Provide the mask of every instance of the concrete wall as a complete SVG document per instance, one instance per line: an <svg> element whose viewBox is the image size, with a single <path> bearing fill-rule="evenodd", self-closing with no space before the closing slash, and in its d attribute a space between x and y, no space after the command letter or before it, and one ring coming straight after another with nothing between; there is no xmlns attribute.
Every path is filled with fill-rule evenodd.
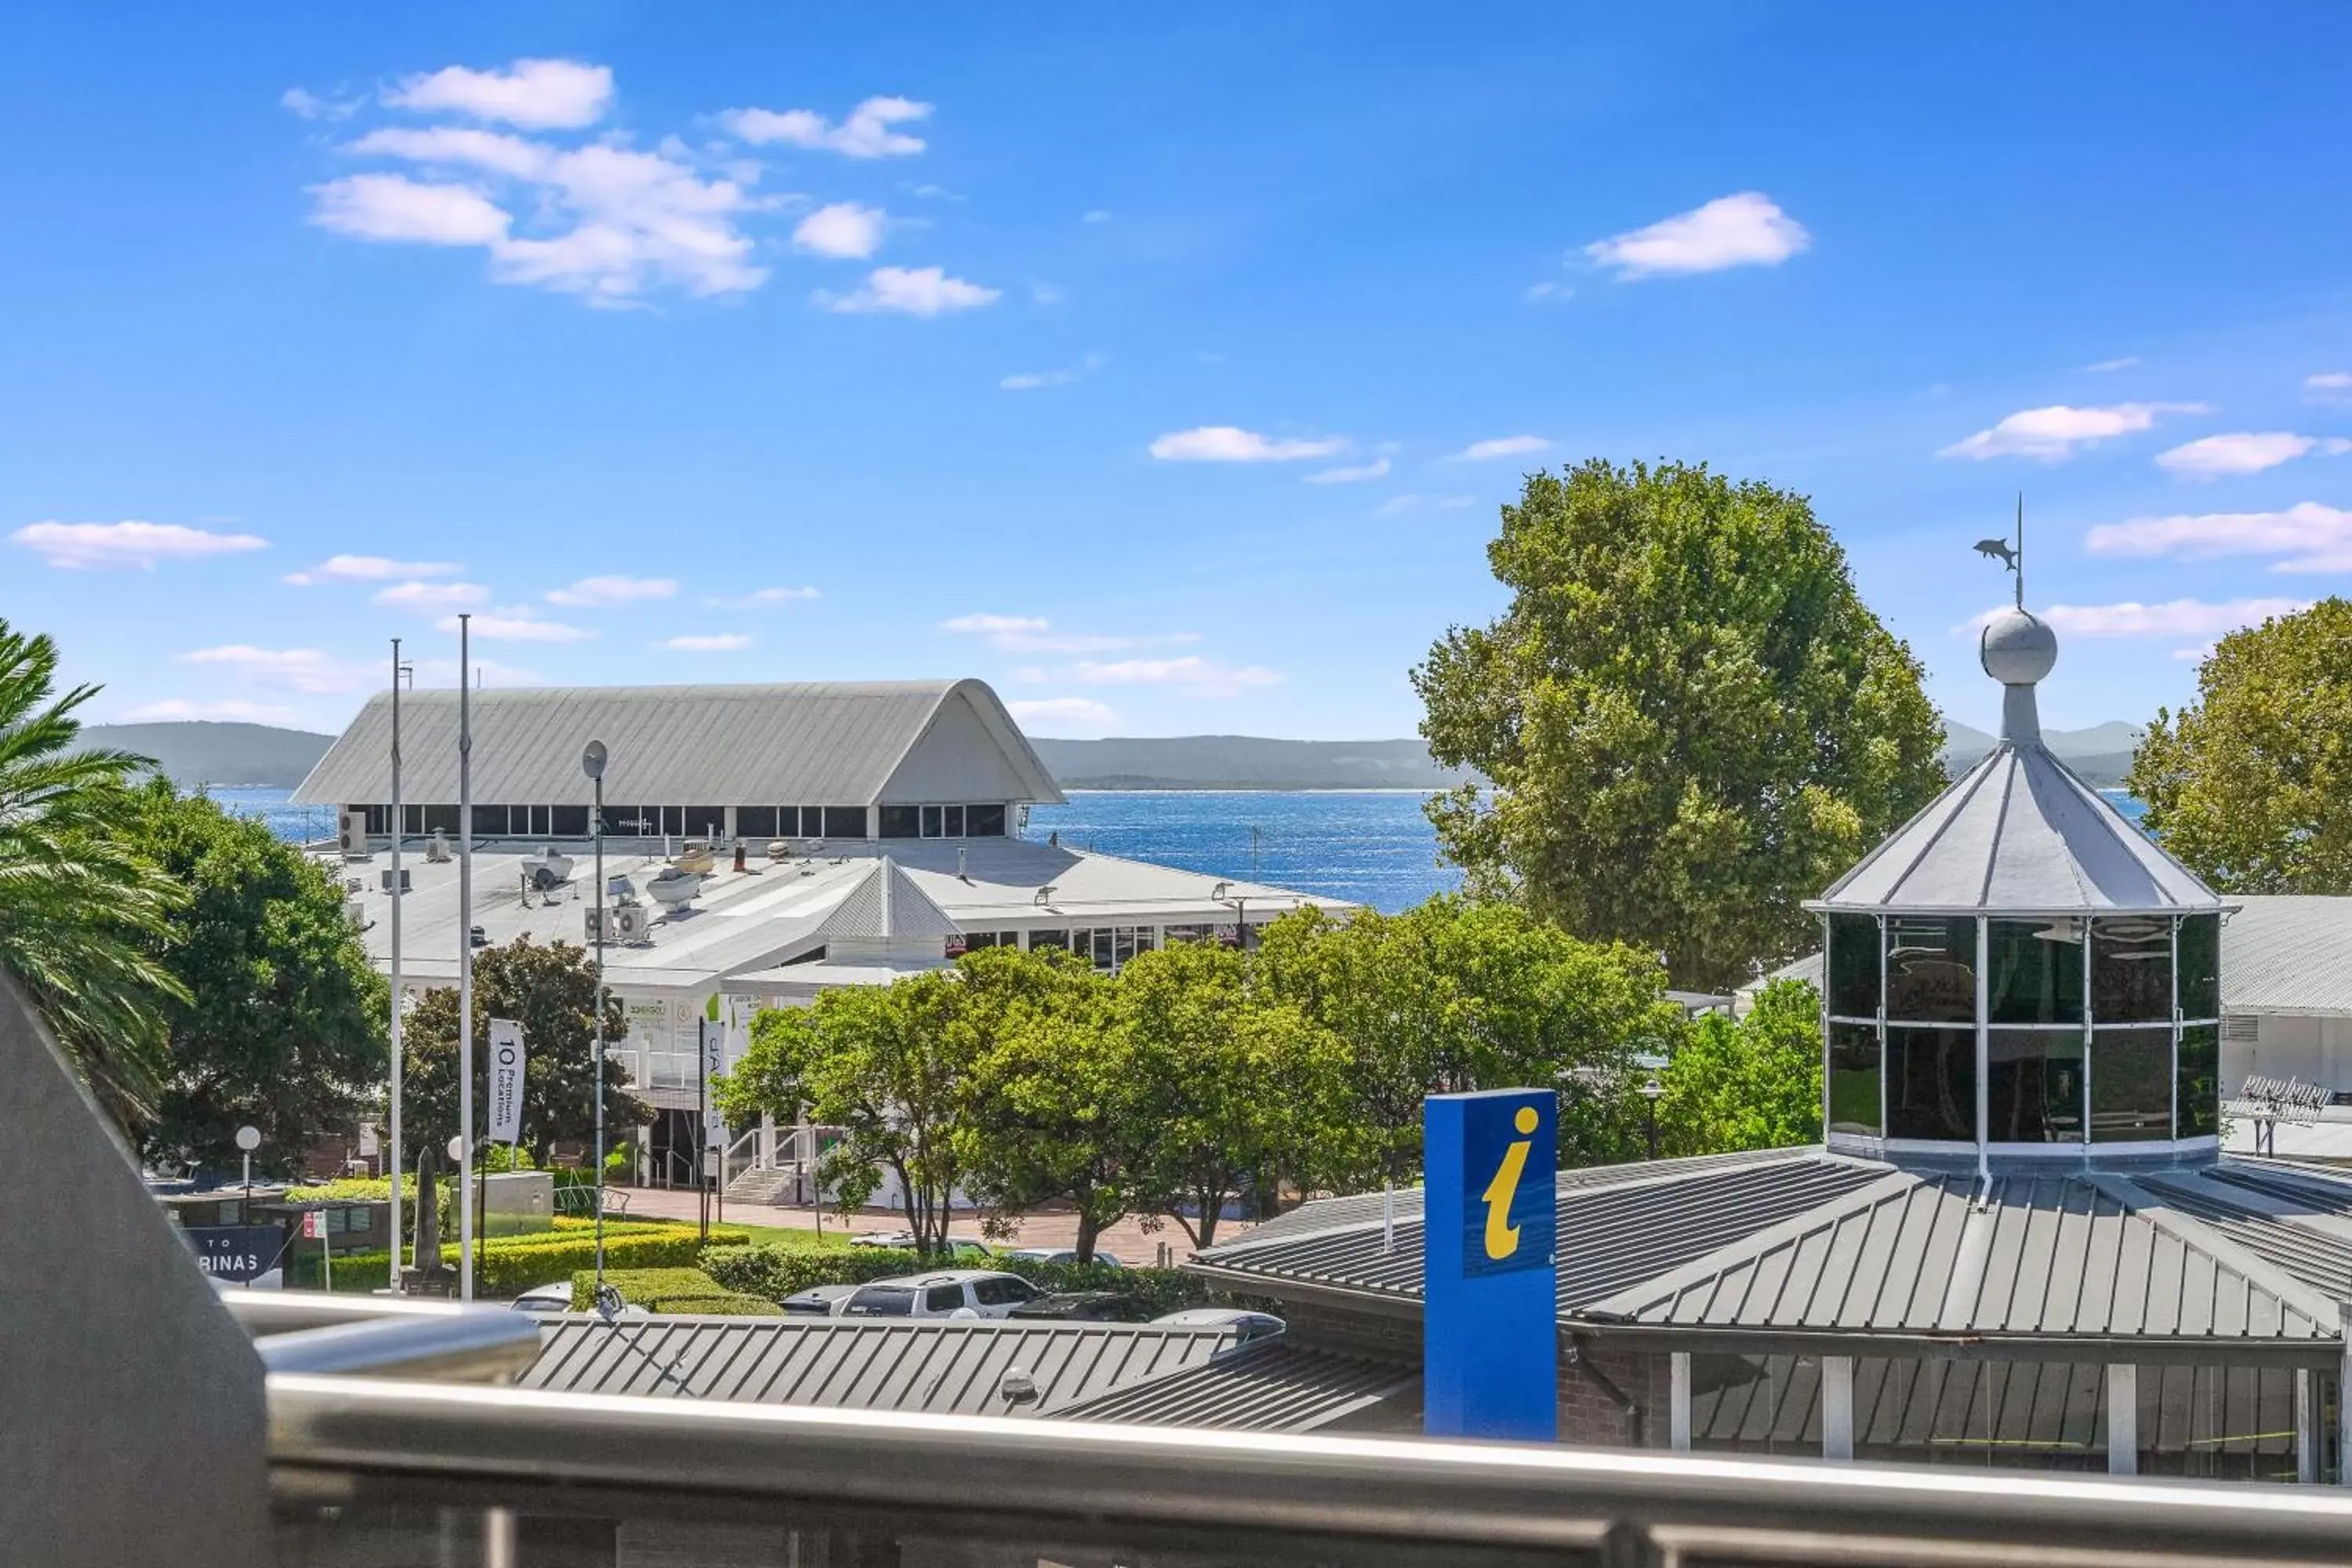
<svg viewBox="0 0 2352 1568"><path fill-rule="evenodd" d="M2257 1017L2258 1039L2252 1043L2225 1038L2222 1045L2221 1078L2224 1096L2234 1093L2250 1073L2280 1079L2295 1078L2339 1091L2352 1092L2352 1019L2307 1016L2263 1015Z"/></svg>

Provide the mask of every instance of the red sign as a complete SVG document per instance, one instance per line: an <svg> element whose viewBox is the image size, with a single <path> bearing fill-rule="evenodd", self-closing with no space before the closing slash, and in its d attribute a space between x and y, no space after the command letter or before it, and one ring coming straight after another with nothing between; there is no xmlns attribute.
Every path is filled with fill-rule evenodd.
<svg viewBox="0 0 2352 1568"><path fill-rule="evenodd" d="M326 1234L326 1212L322 1210L304 1211L302 1217L302 1235L309 1239L323 1239Z"/></svg>

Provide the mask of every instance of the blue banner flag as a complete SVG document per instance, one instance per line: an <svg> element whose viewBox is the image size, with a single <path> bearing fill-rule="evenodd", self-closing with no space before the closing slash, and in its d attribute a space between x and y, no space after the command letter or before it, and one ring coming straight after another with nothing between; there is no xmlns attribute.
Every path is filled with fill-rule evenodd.
<svg viewBox="0 0 2352 1568"><path fill-rule="evenodd" d="M1517 1089L1428 1097L1424 1101L1424 1428L1427 1435L1549 1441L1557 1439L1556 1096L1549 1090Z"/></svg>

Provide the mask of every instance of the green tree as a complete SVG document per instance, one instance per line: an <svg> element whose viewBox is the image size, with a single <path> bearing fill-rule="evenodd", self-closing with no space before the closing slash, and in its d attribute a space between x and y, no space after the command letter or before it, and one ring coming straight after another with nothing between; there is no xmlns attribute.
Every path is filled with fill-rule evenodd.
<svg viewBox="0 0 2352 1568"><path fill-rule="evenodd" d="M478 1137L488 1133L489 1073L488 1020L494 1017L520 1023L527 1050L520 1143L544 1168L556 1142L591 1142L594 1129L595 966L583 948L561 941L540 946L526 937L474 953L474 1093ZM458 994L453 986L427 991L404 1020L404 1133L410 1156L428 1144L438 1150L458 1130ZM608 1141L652 1119L653 1111L629 1092L629 1076L619 1059L608 1057L605 1072L605 1120ZM604 1038L617 1043L626 1033L623 1005L608 993L605 998Z"/></svg>
<svg viewBox="0 0 2352 1568"><path fill-rule="evenodd" d="M54 697L58 654L50 637L20 633L0 619L0 964L21 984L106 1110L134 1140L152 1114L168 1053L167 1005L186 996L155 954L179 895L173 882L135 851L131 828L140 812L131 781L144 761L117 751L79 748L76 712L99 689L86 684Z"/></svg>
<svg viewBox="0 0 2352 1568"><path fill-rule="evenodd" d="M1227 1203L1253 1192L1268 1206L1284 1172L1315 1173L1336 1163L1334 1145L1348 1137L1347 1048L1339 1038L1265 985L1252 984L1249 962L1240 952L1213 945L1182 944L1138 955L1123 967L1114 987L1114 1026L1128 1037L1126 1069L1145 1092L1134 1116L1150 1130L1136 1205L1173 1219L1200 1248L1212 1245Z"/></svg>
<svg viewBox="0 0 2352 1568"><path fill-rule="evenodd" d="M228 1167L237 1162L234 1131L250 1122L264 1133L258 1163L291 1174L312 1137L352 1124L382 1091L387 1061L388 986L373 966L334 877L256 821L235 819L205 796L182 797L158 779L137 794L130 842L184 891L183 900L152 950L183 989L184 997L167 1005L170 1063L145 1144L150 1155Z"/></svg>
<svg viewBox="0 0 2352 1568"><path fill-rule="evenodd" d="M1487 554L1512 603L1491 626L1451 630L1412 676L1427 709L1422 731L1440 763L1475 769L1493 787L1465 787L1431 802L1443 851L1467 870L1475 892L1510 895L1576 934L1663 952L1678 984L1719 989L1749 978L1754 963L1799 952L1812 930L1800 907L1942 788L1940 721L1922 690L1920 665L1856 595L1843 552L1803 498L1758 481L1735 484L1702 467L1590 462L1561 473L1530 474Z"/></svg>
<svg viewBox="0 0 2352 1568"><path fill-rule="evenodd" d="M2200 667L2198 701L2177 714L2161 709L2137 748L2126 783L2148 806L2147 823L2170 851L2217 889L2231 893L2352 894L2352 602L2332 596L2307 608L2224 637Z"/></svg>
<svg viewBox="0 0 2352 1568"><path fill-rule="evenodd" d="M1663 1153L1685 1155L1782 1147L1819 1142L1822 1136L1822 1047L1818 992L1801 980L1780 980L1763 987L1751 1012L1738 1021L1715 1013L1698 1019L1658 1078L1664 1090L1655 1108Z"/></svg>
<svg viewBox="0 0 2352 1568"><path fill-rule="evenodd" d="M1582 942L1514 904L1441 897L1392 917L1367 910L1342 923L1308 910L1268 926L1256 959L1268 984L1346 1043L1351 1140L1342 1145L1351 1164L1332 1178L1342 1188L1412 1180L1421 1165L1423 1098L1428 1093L1517 1087L1549 1087L1560 1093L1559 1159L1567 1166L1629 1158L1641 1149L1639 1101L1633 1098L1632 1060L1637 1052L1669 1052L1681 1037L1684 1015L1664 994L1665 976L1654 956L1621 944Z"/></svg>

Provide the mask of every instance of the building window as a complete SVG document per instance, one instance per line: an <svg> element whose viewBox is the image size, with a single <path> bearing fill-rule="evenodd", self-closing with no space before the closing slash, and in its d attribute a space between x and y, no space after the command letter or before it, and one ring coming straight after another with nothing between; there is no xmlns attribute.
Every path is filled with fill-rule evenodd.
<svg viewBox="0 0 2352 1568"><path fill-rule="evenodd" d="M1882 1100L1881 1047L1875 1025L1832 1024L1829 1042L1829 1131L1878 1137L1882 1130Z"/></svg>
<svg viewBox="0 0 2352 1568"><path fill-rule="evenodd" d="M1072 932L1066 929L1032 930L1028 934L1027 946L1030 950L1055 949L1070 950Z"/></svg>
<svg viewBox="0 0 2352 1568"><path fill-rule="evenodd" d="M1832 914L1829 918L1825 997L1831 1016L1874 1019L1879 1016L1882 952L1879 918L1870 915Z"/></svg>
<svg viewBox="0 0 2352 1568"><path fill-rule="evenodd" d="M2168 1022L2173 1018L2171 921L2163 917L2113 917L2092 921L2092 1010L2095 1023Z"/></svg>
<svg viewBox="0 0 2352 1568"><path fill-rule="evenodd" d="M2079 1030L2003 1029L1990 1030L1988 1044L1988 1141L1997 1142L2081 1142L2084 1137L2084 1040Z"/></svg>
<svg viewBox="0 0 2352 1568"><path fill-rule="evenodd" d="M827 806L822 808L824 830L823 837L862 840L867 837L867 808L861 806ZM804 812L803 826L807 825Z"/></svg>
<svg viewBox="0 0 2352 1568"><path fill-rule="evenodd" d="M537 805L530 808L530 833L535 836L545 837L551 835L552 812L556 809L546 805Z"/></svg>
<svg viewBox="0 0 2352 1568"><path fill-rule="evenodd" d="M965 836L972 837L1004 837L1006 832L1006 807L1002 804L967 805Z"/></svg>
<svg viewBox="0 0 2352 1568"><path fill-rule="evenodd" d="M919 822L919 814L922 812L935 812L937 807L920 808L906 805L883 805L878 810L879 837L888 839L918 837L921 831Z"/></svg>
<svg viewBox="0 0 2352 1568"><path fill-rule="evenodd" d="M1018 933L1011 931L995 931L966 933L960 941L967 951L992 947L1018 945Z"/></svg>
<svg viewBox="0 0 2352 1568"><path fill-rule="evenodd" d="M2172 1030L2161 1026L2097 1030L2093 1037L2090 1079L2090 1137L2092 1142L2164 1140L2171 1136L2173 1089Z"/></svg>
<svg viewBox="0 0 2352 1568"><path fill-rule="evenodd" d="M1161 927L1161 945L1166 946L1193 943L1207 943L1214 939L1214 927L1203 924L1182 924Z"/></svg>
<svg viewBox="0 0 2352 1568"><path fill-rule="evenodd" d="M472 832L475 837L504 837L508 827L508 808L503 805L477 805L471 807L473 815Z"/></svg>
<svg viewBox="0 0 2352 1568"><path fill-rule="evenodd" d="M737 832L739 836L747 838L767 838L776 837L779 814L775 806L744 806L736 807Z"/></svg>
<svg viewBox="0 0 2352 1568"><path fill-rule="evenodd" d="M1975 975L1977 923L1973 918L1892 915L1885 918L1886 984L1886 1017L1909 1022L1975 1022L1977 1008Z"/></svg>
<svg viewBox="0 0 2352 1568"><path fill-rule="evenodd" d="M661 808L661 833L674 837L683 835L687 830L685 826L685 807L672 805Z"/></svg>
<svg viewBox="0 0 2352 1568"><path fill-rule="evenodd" d="M608 805L604 809L604 825L607 835L618 837L656 837L660 832L658 808L637 805Z"/></svg>
<svg viewBox="0 0 2352 1568"><path fill-rule="evenodd" d="M1999 1024L2078 1025L2083 1022L2083 922L2076 919L2016 921L1993 920L1989 922L1990 1023Z"/></svg>
<svg viewBox="0 0 2352 1568"><path fill-rule="evenodd" d="M941 826L942 807L936 805L926 805L919 808L920 836L927 838L935 838L942 836Z"/></svg>
<svg viewBox="0 0 2352 1568"><path fill-rule="evenodd" d="M682 808L682 832L687 835L700 837L715 837L725 834L726 811L724 807L716 805L690 805Z"/></svg>
<svg viewBox="0 0 2352 1568"><path fill-rule="evenodd" d="M558 837L587 837L590 834L589 816L591 807L583 805L556 805L547 808L548 836Z"/></svg>
<svg viewBox="0 0 2352 1568"><path fill-rule="evenodd" d="M420 808L422 814L418 831L425 833L438 832L454 837L458 831L458 808L454 805L426 805Z"/></svg>
<svg viewBox="0 0 2352 1568"><path fill-rule="evenodd" d="M1887 1134L1890 1138L1973 1142L1975 1138L1976 1041L1973 1028L1889 1026L1885 1032Z"/></svg>
<svg viewBox="0 0 2352 1568"><path fill-rule="evenodd" d="M2215 1025L2190 1025L2179 1030L2177 1072L2176 1138L2215 1137L2220 1131L2219 1062L2219 1031Z"/></svg>
<svg viewBox="0 0 2352 1568"><path fill-rule="evenodd" d="M2221 1011L2219 984L2220 915L2188 915L2179 921L2177 955L2179 995L2178 1004L2181 1016L2191 1021L2217 1017Z"/></svg>

